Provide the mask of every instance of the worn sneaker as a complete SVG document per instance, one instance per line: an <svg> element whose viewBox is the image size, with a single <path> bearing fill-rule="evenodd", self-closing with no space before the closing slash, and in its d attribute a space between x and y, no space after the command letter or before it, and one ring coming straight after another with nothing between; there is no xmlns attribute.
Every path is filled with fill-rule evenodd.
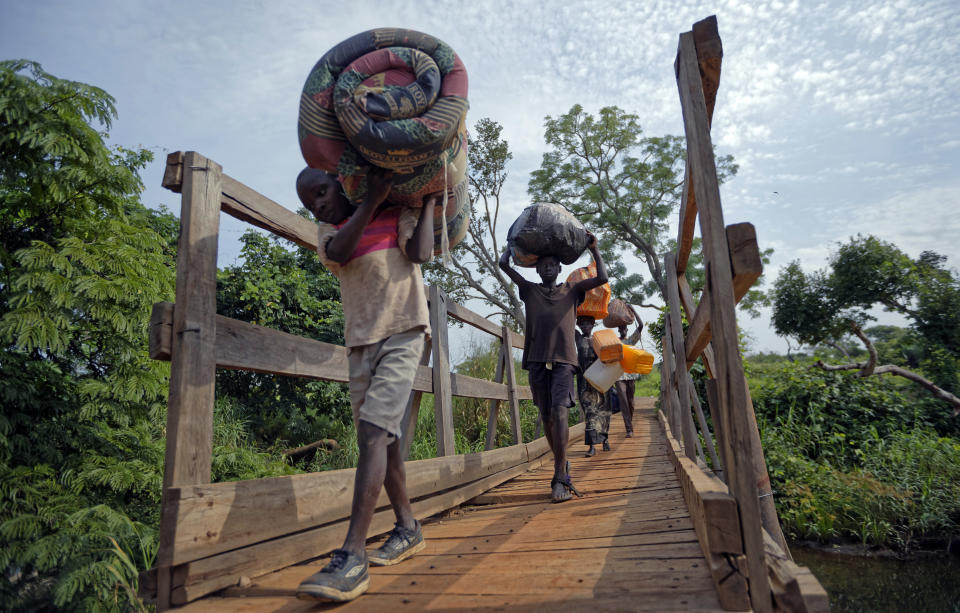
<svg viewBox="0 0 960 613"><path fill-rule="evenodd" d="M410 557L425 548L425 542L422 535L422 527L419 521L416 521L415 529L411 530L403 527L397 523L384 544L379 548L369 554L369 562L374 565L381 566L394 565Z"/></svg>
<svg viewBox="0 0 960 613"><path fill-rule="evenodd" d="M603 451L609 451L611 450L611 446L610 446L608 441L605 440L603 443L602 448Z"/></svg>
<svg viewBox="0 0 960 613"><path fill-rule="evenodd" d="M297 598L304 600L326 600L342 602L351 600L367 591L369 586L368 563L366 554L359 556L342 549L333 550L330 562L321 570L302 582L297 591Z"/></svg>

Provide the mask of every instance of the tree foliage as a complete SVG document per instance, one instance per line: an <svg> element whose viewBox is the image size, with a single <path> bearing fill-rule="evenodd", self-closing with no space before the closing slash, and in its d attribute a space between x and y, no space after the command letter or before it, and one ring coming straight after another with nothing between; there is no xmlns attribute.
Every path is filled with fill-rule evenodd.
<svg viewBox="0 0 960 613"><path fill-rule="evenodd" d="M291 252L276 240L251 230L242 235L241 261L218 272L218 312L222 315L324 342L343 345L343 315L338 281L319 261L315 253L299 247ZM237 415L248 423L259 445L271 446L279 442L289 446L303 445L328 436L334 422L350 423L349 398L344 385L325 381L317 381L253 372L220 370L217 375L217 394L235 401Z"/></svg>
<svg viewBox="0 0 960 613"><path fill-rule="evenodd" d="M156 550L169 366L150 359L146 343L152 303L173 298L177 219L165 211L149 211L138 201L142 186L139 175L152 153L106 145L107 131L116 114L112 98L99 88L54 77L32 61L0 61L0 342L3 348L0 372L0 526L0 609L6 611L69 610L84 611L127 610L141 606L135 599L138 573L152 566ZM277 460L243 445L243 423L228 412L215 412L214 476L223 479L265 475L290 470Z"/></svg>
<svg viewBox="0 0 960 613"><path fill-rule="evenodd" d="M675 240L668 236L669 224L678 211L684 178L685 147L681 138L676 136L653 137L644 135L637 115L626 112L617 107L603 107L595 117L584 111L580 105L574 105L565 115L545 118L546 142L552 149L543 156L540 168L532 173L527 192L536 200L560 203L575 213L598 236L611 278L616 279L614 293L632 304L640 304L653 295L666 296L666 276L663 266L664 255L676 248ZM650 277L645 283L639 273L628 274L621 257L631 248L634 255L647 265ZM737 169L732 156L717 157L718 178L722 182L735 174ZM702 271L698 271L699 259L696 255L691 261L691 283L695 290L702 289Z"/></svg>
<svg viewBox="0 0 960 613"><path fill-rule="evenodd" d="M960 367L960 276L945 266L945 258L927 251L914 260L892 244L871 236L859 235L839 247L830 262L830 269L805 273L796 260L782 270L774 286L774 309L772 322L778 334L795 338L802 343L813 345L824 343L837 345L851 332L863 343L869 355L866 361L836 366L821 364L821 368L857 370L860 377L887 372L911 379L956 408L960 407L955 395L960 389L957 373ZM877 365L879 355L876 347L864 331L866 324L876 319L869 310L879 307L902 314L911 321L912 338L919 346L918 365L933 381L897 364Z"/></svg>
<svg viewBox="0 0 960 613"><path fill-rule="evenodd" d="M5 608L31 607L34 602L51 602L60 607L94 610L97 602L118 602L108 565L111 536L128 552L142 537L150 540L159 497L162 431L157 418L164 413L168 367L149 359L145 346L151 305L157 300L172 299L174 278L168 240L154 229L164 227L168 214L145 210L137 200L142 187L138 173L152 156L149 151L108 147L93 123L106 130L115 116L112 97L98 88L53 77L35 63L21 61L0 63L0 215L2 294L0 301L0 340L4 348L0 444L2 508L0 530L6 544L0 562L5 570L0 586ZM137 514L147 522L131 521L121 509Z"/></svg>

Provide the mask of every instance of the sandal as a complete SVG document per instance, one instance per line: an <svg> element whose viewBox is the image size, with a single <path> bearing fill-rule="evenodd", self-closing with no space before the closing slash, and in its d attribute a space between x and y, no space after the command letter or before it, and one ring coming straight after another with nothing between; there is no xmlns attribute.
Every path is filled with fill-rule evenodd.
<svg viewBox="0 0 960 613"><path fill-rule="evenodd" d="M551 489L553 489L555 485L559 484L563 486L565 491L561 495L560 497L552 497L552 501L556 503L566 501L571 499L573 494L579 497L583 496L572 484L570 477L570 465L568 460L565 465L566 475L562 478L554 477L551 482Z"/></svg>

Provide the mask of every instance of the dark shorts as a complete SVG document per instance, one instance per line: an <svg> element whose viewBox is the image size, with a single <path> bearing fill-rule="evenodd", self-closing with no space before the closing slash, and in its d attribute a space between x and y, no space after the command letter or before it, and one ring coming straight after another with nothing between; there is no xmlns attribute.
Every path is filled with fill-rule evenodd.
<svg viewBox="0 0 960 613"><path fill-rule="evenodd" d="M547 369L545 364L541 362L528 362L528 377L533 397L534 404L540 409L541 413L555 406L568 408L575 406L574 381L576 370L575 365L563 363L553 363L552 369Z"/></svg>

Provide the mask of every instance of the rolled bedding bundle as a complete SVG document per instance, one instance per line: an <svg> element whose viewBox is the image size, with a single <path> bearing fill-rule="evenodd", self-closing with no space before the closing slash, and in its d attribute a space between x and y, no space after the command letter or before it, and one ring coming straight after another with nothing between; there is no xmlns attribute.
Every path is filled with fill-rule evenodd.
<svg viewBox="0 0 960 613"><path fill-rule="evenodd" d="M468 107L466 68L451 47L434 37L417 31L396 28L380 28L360 33L336 45L319 59L308 75L301 95L298 130L301 152L309 167L337 174L348 198L359 203L367 193L366 177L373 164L396 172L389 202L419 208L425 195L446 190L446 207L438 207L435 222L435 252L440 252L445 231L451 248L466 235L470 211L466 174L467 154L466 112Z"/></svg>
<svg viewBox="0 0 960 613"><path fill-rule="evenodd" d="M617 298L610 300L608 308L608 313L603 320L603 324L608 328L615 328L633 323L635 319L634 314L623 300Z"/></svg>
<svg viewBox="0 0 960 613"><path fill-rule="evenodd" d="M562 264L569 265L576 261L587 247L589 240L586 228L571 212L561 205L553 203L534 203L523 210L508 231L507 239L515 262L520 267L534 267L541 256L553 255L559 259Z"/></svg>
<svg viewBox="0 0 960 613"><path fill-rule="evenodd" d="M604 284L586 292L584 300L576 309L576 314L578 317L583 316L593 317L595 319L603 319L607 314L607 305L611 295L611 289L609 283ZM597 276L596 265L594 261L589 266L576 269L568 276L566 281L572 285L588 278L593 278Z"/></svg>

